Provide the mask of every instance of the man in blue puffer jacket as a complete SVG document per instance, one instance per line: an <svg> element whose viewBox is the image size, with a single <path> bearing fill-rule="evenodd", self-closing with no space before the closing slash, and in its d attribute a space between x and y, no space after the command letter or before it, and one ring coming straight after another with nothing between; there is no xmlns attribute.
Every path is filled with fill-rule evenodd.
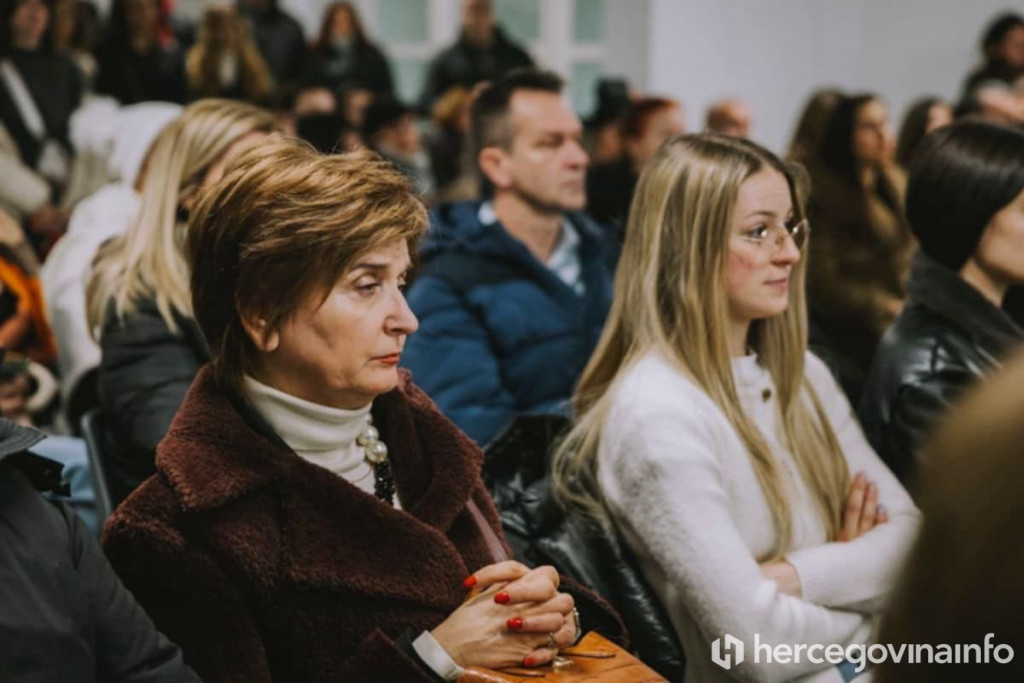
<svg viewBox="0 0 1024 683"><path fill-rule="evenodd" d="M518 414L564 412L574 387L598 340L611 302L614 264L619 249L611 233L583 216L587 156L580 143L582 126L561 93L562 81L551 73L520 69L493 83L480 94L473 107L473 127L479 168L492 190L490 200L445 205L433 212L431 229L421 251L421 271L409 294L409 302L420 321L419 331L408 339L403 361L422 387L454 422L483 446Z"/></svg>

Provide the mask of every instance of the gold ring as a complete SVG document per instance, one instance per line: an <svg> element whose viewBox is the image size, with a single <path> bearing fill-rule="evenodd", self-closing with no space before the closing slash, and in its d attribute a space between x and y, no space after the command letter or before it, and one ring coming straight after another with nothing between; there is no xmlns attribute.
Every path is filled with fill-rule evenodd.
<svg viewBox="0 0 1024 683"><path fill-rule="evenodd" d="M547 646L549 649L558 650L554 632L549 632L547 635Z"/></svg>

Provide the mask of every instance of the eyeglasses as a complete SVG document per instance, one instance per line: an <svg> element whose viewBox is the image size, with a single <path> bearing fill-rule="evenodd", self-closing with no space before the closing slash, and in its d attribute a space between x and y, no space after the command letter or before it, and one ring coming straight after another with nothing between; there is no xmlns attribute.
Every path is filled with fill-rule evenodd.
<svg viewBox="0 0 1024 683"><path fill-rule="evenodd" d="M774 244L776 248L781 248L787 236L791 238L798 251L802 251L810 231L809 221L805 218L794 224L774 225L760 225L737 236L739 239L756 245L762 250L768 250L770 245Z"/></svg>

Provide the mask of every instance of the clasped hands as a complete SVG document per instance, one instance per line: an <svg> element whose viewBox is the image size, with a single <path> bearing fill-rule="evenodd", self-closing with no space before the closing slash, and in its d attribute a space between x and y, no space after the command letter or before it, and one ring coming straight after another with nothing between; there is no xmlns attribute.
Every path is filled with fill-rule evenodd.
<svg viewBox="0 0 1024 683"><path fill-rule="evenodd" d="M436 641L444 648L456 663L463 667L478 666L495 669L517 666L533 667L548 663L556 657L558 650L574 643L578 627L572 595L558 591L559 577L554 567L546 566L530 569L514 560L483 567L465 580L464 587L478 591L431 632Z"/></svg>

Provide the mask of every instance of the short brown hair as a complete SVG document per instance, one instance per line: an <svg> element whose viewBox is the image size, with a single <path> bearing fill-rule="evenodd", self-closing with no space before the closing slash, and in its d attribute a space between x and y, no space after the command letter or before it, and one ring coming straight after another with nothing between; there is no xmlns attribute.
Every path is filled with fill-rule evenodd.
<svg viewBox="0 0 1024 683"><path fill-rule="evenodd" d="M368 252L400 240L409 243L411 252L427 225L426 209L402 174L376 154L365 152L342 155L322 155L303 142L285 140L258 146L239 157L220 182L200 192L190 220L186 249L191 268L192 305L195 317L211 347L219 381L230 387L237 387L243 373L255 370L257 352L242 324L242 314L259 316L271 331L295 311L308 296L325 295L356 260Z"/></svg>

